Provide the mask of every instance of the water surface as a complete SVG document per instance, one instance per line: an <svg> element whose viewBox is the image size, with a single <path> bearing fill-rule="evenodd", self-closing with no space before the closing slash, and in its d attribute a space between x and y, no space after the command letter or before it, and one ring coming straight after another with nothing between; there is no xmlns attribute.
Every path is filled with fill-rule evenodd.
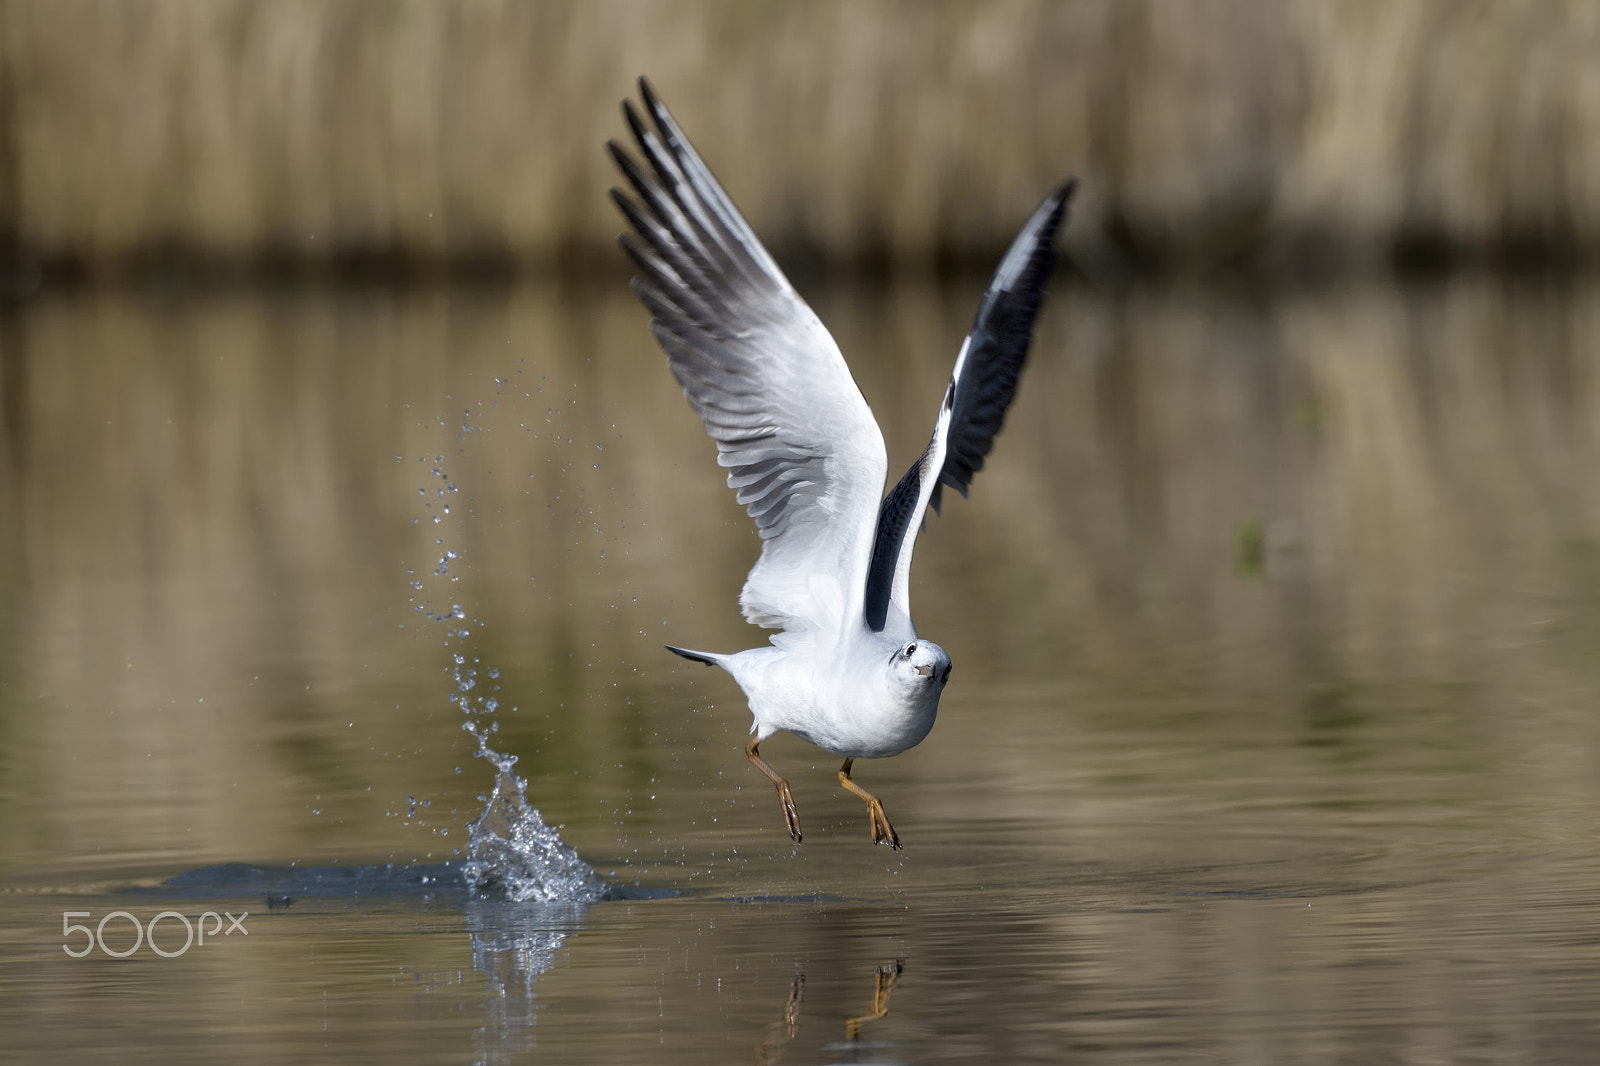
<svg viewBox="0 0 1600 1066"><path fill-rule="evenodd" d="M748 714L729 679L661 652L663 641L730 650L759 641L734 604L757 543L624 290L361 291L40 298L0 320L4 373L0 545L0 1045L29 1061L276 1061L358 1056L404 1062L1591 1061L1600 1042L1600 346L1593 286L1463 283L1408 292L1378 287L1267 301L1188 291L1104 299L1067 289L1050 302L1014 416L968 502L952 500L919 544L913 592L919 628L956 662L935 732L913 753L855 768L893 817L906 851L873 848L864 809L834 781L835 761L789 737L762 750L793 781L807 840L790 845L772 791L741 755ZM176 899L146 893L169 877L220 862L306 867L456 862L494 775L460 725L463 669L548 822L627 898L552 907L469 899L457 889L347 895L212 890ZM902 468L922 445L980 283L817 294ZM143 923L167 909L245 913L246 929L173 957L66 956L62 912L126 912ZM114 950L133 936L119 918L104 933Z"/></svg>

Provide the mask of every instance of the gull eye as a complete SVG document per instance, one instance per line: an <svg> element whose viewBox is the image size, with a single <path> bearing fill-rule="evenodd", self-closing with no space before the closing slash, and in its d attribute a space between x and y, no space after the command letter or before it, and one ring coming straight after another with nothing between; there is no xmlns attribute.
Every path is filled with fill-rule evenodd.
<svg viewBox="0 0 1600 1066"><path fill-rule="evenodd" d="M912 656L915 652L917 648L917 644L913 641L905 648L905 655L908 657Z"/></svg>

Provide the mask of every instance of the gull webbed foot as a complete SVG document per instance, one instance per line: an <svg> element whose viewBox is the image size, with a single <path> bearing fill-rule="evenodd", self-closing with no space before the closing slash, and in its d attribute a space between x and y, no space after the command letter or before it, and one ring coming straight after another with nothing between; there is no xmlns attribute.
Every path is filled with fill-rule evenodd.
<svg viewBox="0 0 1600 1066"><path fill-rule="evenodd" d="M887 817L880 801L874 798L869 803L869 810L872 826L873 842L887 844L894 850L901 850L902 846L894 829Z"/></svg>
<svg viewBox="0 0 1600 1066"><path fill-rule="evenodd" d="M782 807L786 827L789 834L795 843L803 841L797 811L788 782L780 778L776 785Z"/></svg>
<svg viewBox="0 0 1600 1066"><path fill-rule="evenodd" d="M856 784L850 775L854 759L846 759L838 775L842 786L868 803L874 844L887 843L892 849L901 850L902 845L879 800Z"/></svg>
<svg viewBox="0 0 1600 1066"><path fill-rule="evenodd" d="M772 781L778 793L782 807L787 831L796 844L803 841L797 811L788 782L774 771L758 754L759 739L752 737L746 748L746 756L753 765Z"/></svg>

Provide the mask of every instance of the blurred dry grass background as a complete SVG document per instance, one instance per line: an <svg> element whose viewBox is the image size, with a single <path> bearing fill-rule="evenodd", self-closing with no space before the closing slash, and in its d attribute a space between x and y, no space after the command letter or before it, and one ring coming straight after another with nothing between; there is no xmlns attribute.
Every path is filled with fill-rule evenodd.
<svg viewBox="0 0 1600 1066"><path fill-rule="evenodd" d="M790 255L892 266L987 259L1046 188L1070 172L1086 179L1074 241L1111 262L1169 269L1237 262L1359 264L1456 255L1540 260L1590 254L1600 243L1600 9L1584 0L1364 2L1360 0L1102 0L969 3L590 2L307 0L6 0L0 4L0 240L25 262L114 270L175 257L217 264L369 264L567 267L602 254L618 225L602 193L615 179L599 145L622 131L616 103L647 72L769 242Z"/></svg>

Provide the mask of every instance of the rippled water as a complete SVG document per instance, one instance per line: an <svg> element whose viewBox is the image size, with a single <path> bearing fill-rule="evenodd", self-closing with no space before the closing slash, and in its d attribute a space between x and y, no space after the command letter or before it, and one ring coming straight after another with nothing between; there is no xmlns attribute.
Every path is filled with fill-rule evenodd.
<svg viewBox="0 0 1600 1066"><path fill-rule="evenodd" d="M788 737L762 747L794 784L807 841L790 845L772 791L740 751L749 716L729 679L666 655L663 641L730 650L755 641L734 603L756 543L624 291L508 290L45 299L0 319L4 504L0 538L0 959L0 1049L30 1061L642 1061L1592 1062L1600 1041L1600 296L1588 285L1505 287L1475 280L1416 292L1377 288L1260 302L1204 291L1097 299L1071 289L1053 300L1014 417L968 503L955 500L918 545L916 617L956 662L934 734L910 754L855 769L888 808L907 850L873 848L863 805L837 787L835 761ZM817 296L882 423L897 471L921 445L979 283ZM491 723L544 820L612 887L606 899L550 905L470 897L458 876L498 772L461 723Z"/></svg>

